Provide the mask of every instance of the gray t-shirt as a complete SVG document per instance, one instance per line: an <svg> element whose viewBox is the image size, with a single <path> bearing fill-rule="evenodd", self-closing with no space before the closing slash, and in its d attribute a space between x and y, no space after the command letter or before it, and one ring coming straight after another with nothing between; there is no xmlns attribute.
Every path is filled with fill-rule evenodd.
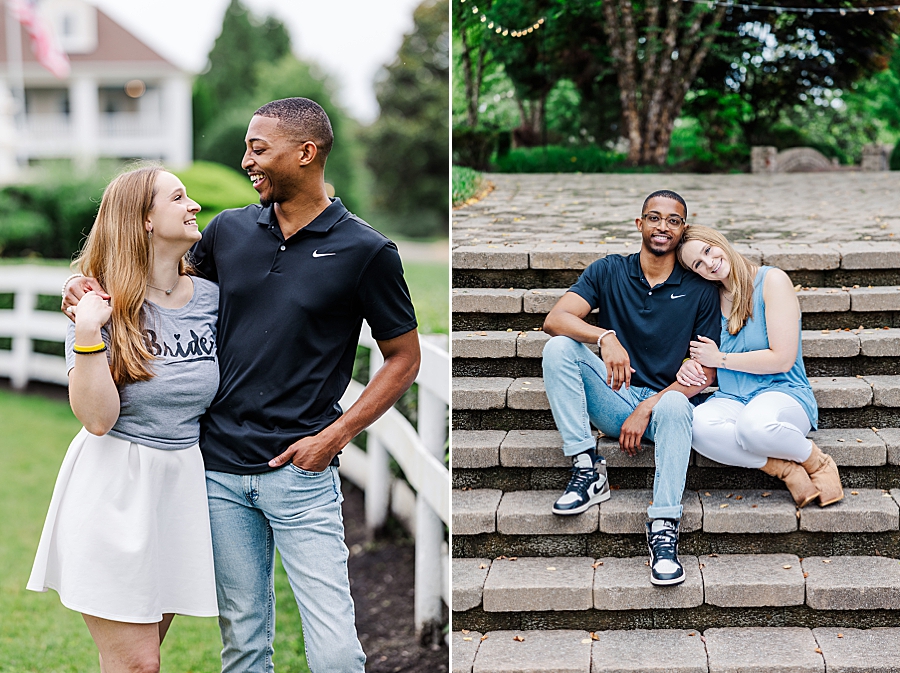
<svg viewBox="0 0 900 673"><path fill-rule="evenodd" d="M199 441L199 419L211 402L217 390L219 378L216 351L216 326L219 290L217 285L204 279L191 276L194 288L192 299L184 306L177 309L163 308L145 301L144 309L146 317L144 335L146 346L158 359L151 365L155 376L149 380L127 384L119 389L121 407L119 417L109 435L157 449L170 450L187 449ZM69 371L75 366L75 356L73 349L75 338L74 324L69 324L66 339L66 360ZM102 331L104 341L110 344L105 327Z"/></svg>

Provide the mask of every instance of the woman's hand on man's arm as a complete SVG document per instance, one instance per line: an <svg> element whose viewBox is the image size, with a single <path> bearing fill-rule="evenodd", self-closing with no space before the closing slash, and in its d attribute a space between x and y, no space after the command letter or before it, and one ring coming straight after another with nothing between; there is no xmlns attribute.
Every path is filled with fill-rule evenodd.
<svg viewBox="0 0 900 673"><path fill-rule="evenodd" d="M61 308L65 315L75 322L74 311L79 302L84 295L89 292L94 292L102 299L109 300L110 296L96 279L83 276L77 276L69 279L63 290L63 296Z"/></svg>

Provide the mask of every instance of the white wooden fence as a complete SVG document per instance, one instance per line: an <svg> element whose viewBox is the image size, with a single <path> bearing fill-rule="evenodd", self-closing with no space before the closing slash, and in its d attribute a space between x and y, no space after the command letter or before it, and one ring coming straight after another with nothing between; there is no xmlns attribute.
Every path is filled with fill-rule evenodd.
<svg viewBox="0 0 900 673"><path fill-rule="evenodd" d="M418 429L414 428L396 409L391 409L368 429L366 452L352 444L345 448L341 457L341 475L365 491L366 523L371 531L383 525L391 508L412 529L416 542L415 585L415 624L420 633L441 623L442 601L449 605L449 551L444 541L444 526L450 522L450 475L443 460L450 396L450 359L448 351L435 345L433 336L420 338L422 363L418 379ZM68 320L62 313L35 310L37 295L58 295L69 270L64 267L29 265L0 266L0 294L14 293L14 309L0 309L0 337L12 337L11 351L0 350L0 377L9 377L14 388L23 389L31 380L67 385L67 374L64 358L33 352L32 340L64 341ZM370 349L370 375L376 371L384 361L365 323L359 344ZM352 381L340 402L345 409L357 399L365 387L360 382ZM404 473L406 481L393 479L389 467L389 455L393 457Z"/></svg>

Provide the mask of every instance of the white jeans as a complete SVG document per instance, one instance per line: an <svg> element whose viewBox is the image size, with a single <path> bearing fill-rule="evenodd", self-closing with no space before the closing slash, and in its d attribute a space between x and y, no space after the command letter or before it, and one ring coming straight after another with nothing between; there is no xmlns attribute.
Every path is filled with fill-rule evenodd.
<svg viewBox="0 0 900 673"><path fill-rule="evenodd" d="M760 394L745 405L734 400L723 398L713 398L695 408L693 416L692 445L695 450L707 458L728 465L752 468L762 468L769 457L804 463L811 453L811 441L805 437L811 428L807 414L797 401L785 393L773 391Z"/></svg>

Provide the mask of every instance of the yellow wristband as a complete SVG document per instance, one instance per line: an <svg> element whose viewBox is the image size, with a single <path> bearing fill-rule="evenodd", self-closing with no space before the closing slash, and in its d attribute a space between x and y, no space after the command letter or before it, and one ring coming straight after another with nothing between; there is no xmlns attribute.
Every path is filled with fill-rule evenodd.
<svg viewBox="0 0 900 673"><path fill-rule="evenodd" d="M692 358L689 357L687 357L683 359L682 364L685 362L686 362Z"/></svg>
<svg viewBox="0 0 900 673"><path fill-rule="evenodd" d="M96 345L87 347L83 347L76 345L72 348L76 354L93 354L105 351L107 348L106 343L102 342Z"/></svg>

